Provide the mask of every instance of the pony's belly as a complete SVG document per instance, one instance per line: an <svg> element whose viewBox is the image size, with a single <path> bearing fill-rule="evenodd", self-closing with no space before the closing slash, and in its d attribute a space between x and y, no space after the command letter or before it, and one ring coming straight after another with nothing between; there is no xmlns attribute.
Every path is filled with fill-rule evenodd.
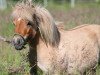
<svg viewBox="0 0 100 75"><path fill-rule="evenodd" d="M99 57L98 58L99 54L99 51L98 53L99 49L96 45L94 48L92 47L88 49L88 48L83 51L82 50L80 55L76 52L75 54L75 51L73 55L72 52L70 55L69 53L69 58L67 58L71 60L68 60L68 73L70 73L71 74L75 72L80 73L84 73L87 69L87 71L93 69L94 67L95 69L97 65L96 64L98 63ZM79 53L80 53L80 52L79 51ZM72 55L74 56L71 56Z"/></svg>

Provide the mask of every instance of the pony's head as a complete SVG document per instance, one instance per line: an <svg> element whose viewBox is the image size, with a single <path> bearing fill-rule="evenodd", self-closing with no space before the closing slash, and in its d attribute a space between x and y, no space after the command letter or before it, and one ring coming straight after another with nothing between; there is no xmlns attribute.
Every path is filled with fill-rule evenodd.
<svg viewBox="0 0 100 75"><path fill-rule="evenodd" d="M32 23L29 21L22 18L19 18L13 21L13 22L15 26L15 33L13 39L13 41L12 41L14 45L17 50L20 50L24 48L24 46L30 38L30 37L34 38L37 32L36 33L37 29L37 28L32 26Z"/></svg>
<svg viewBox="0 0 100 75"><path fill-rule="evenodd" d="M59 42L60 36L58 30L55 25L55 23L52 17L48 11L44 8L39 6L35 6L31 3L27 1L25 2L23 2L16 4L14 8L13 9L12 15L13 19L13 22L15 26L15 34L13 39L13 43L16 49L19 50L23 49L25 44L32 38L34 39L34 37L35 37L37 33L39 33L42 40L47 44L49 43L49 44L53 45L53 46L58 44Z"/></svg>

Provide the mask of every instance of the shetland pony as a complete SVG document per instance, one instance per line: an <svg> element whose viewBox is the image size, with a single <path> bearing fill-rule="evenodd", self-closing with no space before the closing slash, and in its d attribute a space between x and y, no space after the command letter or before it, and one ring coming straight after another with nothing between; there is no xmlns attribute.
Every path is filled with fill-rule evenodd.
<svg viewBox="0 0 100 75"><path fill-rule="evenodd" d="M22 2L16 4L12 12L13 22L15 26L15 34L12 41L15 48L15 49L20 50L22 50L25 46L27 43L29 46L29 52L28 56L30 65L31 67L30 74L35 75L37 75L37 69L38 67L43 71L44 75L76 75L74 74L86 75L86 71L91 71L90 73L94 75L95 75L95 71L96 67L99 62L100 54L99 56L100 49L99 51L100 41L100 26L98 25L84 25L74 28L70 30L66 30L66 31L62 29L58 29L55 23L55 21L51 15L48 10L47 10L43 7L36 5L33 4L27 1L25 2L22 1ZM92 72L94 73L91 73Z"/></svg>

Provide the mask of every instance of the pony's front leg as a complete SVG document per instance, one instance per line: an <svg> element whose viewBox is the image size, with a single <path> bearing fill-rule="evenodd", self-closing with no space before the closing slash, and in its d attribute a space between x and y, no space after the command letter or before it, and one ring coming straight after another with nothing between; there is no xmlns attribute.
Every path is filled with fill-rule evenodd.
<svg viewBox="0 0 100 75"><path fill-rule="evenodd" d="M32 67L31 67L30 71L30 75L38 75L37 70L37 65L36 65Z"/></svg>

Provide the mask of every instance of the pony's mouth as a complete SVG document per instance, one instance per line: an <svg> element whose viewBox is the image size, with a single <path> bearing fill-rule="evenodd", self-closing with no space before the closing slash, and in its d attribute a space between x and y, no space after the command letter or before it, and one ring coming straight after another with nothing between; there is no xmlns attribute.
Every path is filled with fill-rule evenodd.
<svg viewBox="0 0 100 75"><path fill-rule="evenodd" d="M21 35L17 34L15 34L12 40L12 45L14 46L16 50L21 50L25 48L26 43L26 39L24 39Z"/></svg>
<svg viewBox="0 0 100 75"><path fill-rule="evenodd" d="M25 46L21 44L14 44L15 49L17 50L21 50L25 48Z"/></svg>

